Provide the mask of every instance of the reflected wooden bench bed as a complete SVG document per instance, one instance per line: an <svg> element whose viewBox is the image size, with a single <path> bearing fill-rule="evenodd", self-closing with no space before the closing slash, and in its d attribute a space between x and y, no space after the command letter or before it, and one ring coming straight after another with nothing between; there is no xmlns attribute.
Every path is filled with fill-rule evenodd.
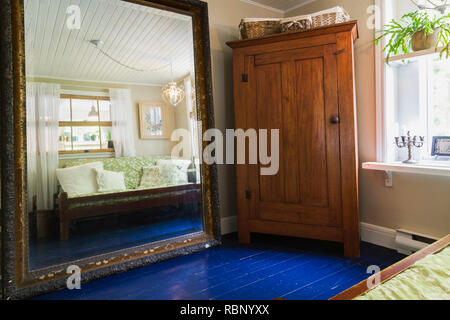
<svg viewBox="0 0 450 320"><path fill-rule="evenodd" d="M450 234L444 238L434 243L420 251L389 267L381 272L380 277L380 283L369 290L367 283L367 279L330 299L331 300L353 300L360 297L369 292L378 286L382 285L388 281L395 278L400 274L408 269L416 263L430 255L436 254L442 251L450 245Z"/></svg>
<svg viewBox="0 0 450 320"><path fill-rule="evenodd" d="M69 239L69 231L71 221L77 219L101 216L112 214L137 211L157 207L179 204L201 202L201 184L188 184L178 186L141 190L135 190L123 192L103 194L83 197L69 198L66 192L62 192L54 196L55 204L55 209L59 217L60 223L60 239L64 241Z"/></svg>

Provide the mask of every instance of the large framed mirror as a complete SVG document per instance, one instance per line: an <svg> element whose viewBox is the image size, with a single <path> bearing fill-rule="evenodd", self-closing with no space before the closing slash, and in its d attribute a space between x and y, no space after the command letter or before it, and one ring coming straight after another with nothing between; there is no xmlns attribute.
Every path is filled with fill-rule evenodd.
<svg viewBox="0 0 450 320"><path fill-rule="evenodd" d="M83 282L214 246L220 243L220 231L216 166L202 164L202 132L214 126L207 3L195 0L1 0L0 26L1 38L1 176L3 288L5 298L23 298L66 287L68 277L79 271Z"/></svg>

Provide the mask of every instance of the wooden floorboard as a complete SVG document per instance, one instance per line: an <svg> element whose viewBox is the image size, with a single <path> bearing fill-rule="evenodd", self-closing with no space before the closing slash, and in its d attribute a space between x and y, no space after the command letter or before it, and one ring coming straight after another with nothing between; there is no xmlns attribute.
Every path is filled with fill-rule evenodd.
<svg viewBox="0 0 450 320"><path fill-rule="evenodd" d="M266 300L283 297L288 300L323 300L328 299L370 276L366 272L368 266L377 265L382 269L400 260L405 257L391 250L363 243L361 259L344 259L342 245L336 243L262 235L252 236L252 245L239 245L234 234L226 237L222 246L190 255L181 257L88 283L82 284L82 290L64 290L35 298L38 299L70 299L93 300L97 299L178 300Z"/></svg>

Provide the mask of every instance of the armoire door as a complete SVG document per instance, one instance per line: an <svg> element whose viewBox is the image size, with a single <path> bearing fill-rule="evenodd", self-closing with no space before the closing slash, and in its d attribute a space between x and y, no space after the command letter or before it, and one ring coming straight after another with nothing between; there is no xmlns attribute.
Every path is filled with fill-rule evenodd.
<svg viewBox="0 0 450 320"><path fill-rule="evenodd" d="M339 113L337 79L336 48L335 44L316 47L269 53L245 57L245 67L247 75L248 101L247 128L264 129L279 129L280 139L279 149L280 153L278 175L264 176L260 174L261 166L251 166L248 170L248 183L249 219L258 220L336 227L342 226L341 207L341 183L339 133ZM271 149L269 137L269 153Z"/></svg>

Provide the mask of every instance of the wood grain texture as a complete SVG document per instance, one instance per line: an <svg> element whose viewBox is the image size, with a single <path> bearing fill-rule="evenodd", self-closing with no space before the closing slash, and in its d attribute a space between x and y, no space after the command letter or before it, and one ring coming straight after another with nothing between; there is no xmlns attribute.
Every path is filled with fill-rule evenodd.
<svg viewBox="0 0 450 320"><path fill-rule="evenodd" d="M343 224L344 232L344 244L345 256L350 257L359 257L360 236L359 219L359 208L358 169L359 165L358 156L357 121L356 108L356 91L354 69L354 55L352 34L347 32L336 34L337 40L337 51L342 53L337 56L338 76L338 84L340 115L340 144L341 166Z"/></svg>
<svg viewBox="0 0 450 320"><path fill-rule="evenodd" d="M377 263L384 269L405 257L391 250L364 243L362 245L363 258L357 259L342 259L341 254L341 245L330 242L262 235L254 235L251 245L239 245L235 233L224 237L222 245L211 250L192 255L188 255L116 275L105 280L82 283L82 290L64 290L40 297L37 300L121 300L125 299L138 300L267 300L278 298L288 301L309 300L326 300L354 285L367 277L366 268Z"/></svg>
<svg viewBox="0 0 450 320"><path fill-rule="evenodd" d="M298 159L300 170L300 188L301 202L303 205L316 207L328 207L328 186L326 153L327 153L325 122L326 117L324 113L324 82L323 57L321 58L305 59L296 61L296 65L297 87L295 99L299 114L298 125L298 136L297 143L299 147Z"/></svg>
<svg viewBox="0 0 450 320"><path fill-rule="evenodd" d="M281 66L279 63L275 63L256 67L255 82L256 80L256 92L252 93L256 96L256 104L251 111L257 115L257 127L254 129L260 129L267 130L268 134L274 129L279 129L283 127L282 119L283 115L282 104L282 90L281 83L282 79ZM259 181L259 198L261 201L274 202L284 202L285 195L284 180L284 166L281 162L278 175L263 176L258 173ZM284 148L280 143L280 154L282 159ZM267 150L271 151L270 139L267 139L268 145Z"/></svg>
<svg viewBox="0 0 450 320"><path fill-rule="evenodd" d="M257 165L239 165L238 172L248 177L238 177L237 188L241 203L238 204L239 230L243 242L250 242L250 232L277 234L345 242L345 256L357 257L359 253L359 231L356 132L356 111L353 60L353 42L357 34L356 22L331 27L229 43L234 50L235 107L236 129L280 129L280 165L278 174L271 176L261 176ZM251 191L249 200L244 196L245 191ZM242 82L242 74L248 75L246 81Z"/></svg>
<svg viewBox="0 0 450 320"><path fill-rule="evenodd" d="M249 207L249 203L246 199L245 195L247 190L248 180L248 166L236 164L236 171L237 211L243 213L238 216L239 236L240 243L250 243L250 234L248 226ZM235 114L242 114L242 117L235 117L235 127L245 129L247 126L247 113L245 109L246 105L243 100L249 90L248 83L241 83L243 73L247 73L245 57L241 55L234 56L234 73L234 86Z"/></svg>

